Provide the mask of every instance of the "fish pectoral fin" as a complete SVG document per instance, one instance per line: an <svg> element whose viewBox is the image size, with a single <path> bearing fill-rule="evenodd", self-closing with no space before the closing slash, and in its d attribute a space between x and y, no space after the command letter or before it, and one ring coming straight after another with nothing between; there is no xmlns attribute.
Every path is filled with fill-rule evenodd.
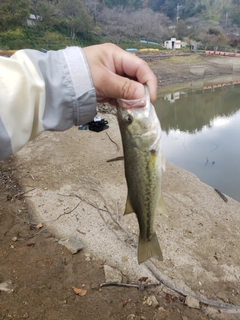
<svg viewBox="0 0 240 320"><path fill-rule="evenodd" d="M168 217L168 215L164 202L162 195L161 194L159 201L158 200L158 205L157 210L164 215Z"/></svg>
<svg viewBox="0 0 240 320"><path fill-rule="evenodd" d="M161 167L164 172L166 168L166 159L162 151L161 153Z"/></svg>
<svg viewBox="0 0 240 320"><path fill-rule="evenodd" d="M138 251L138 263L140 264L149 259L152 257L154 257L161 261L163 261L163 258L159 243L157 237L156 233L153 233L152 237L150 241L144 240L146 239L139 238Z"/></svg>
<svg viewBox="0 0 240 320"><path fill-rule="evenodd" d="M129 197L128 195L126 202L126 204L124 214L125 215L132 213L134 213L134 211L132 207L131 203L129 199Z"/></svg>

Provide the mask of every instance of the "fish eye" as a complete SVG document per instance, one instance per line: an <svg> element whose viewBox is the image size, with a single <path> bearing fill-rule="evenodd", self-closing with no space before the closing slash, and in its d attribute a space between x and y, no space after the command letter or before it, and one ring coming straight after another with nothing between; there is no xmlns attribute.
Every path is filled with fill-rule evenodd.
<svg viewBox="0 0 240 320"><path fill-rule="evenodd" d="M125 119L129 124L132 123L133 119L134 118L130 115L127 115L125 118Z"/></svg>

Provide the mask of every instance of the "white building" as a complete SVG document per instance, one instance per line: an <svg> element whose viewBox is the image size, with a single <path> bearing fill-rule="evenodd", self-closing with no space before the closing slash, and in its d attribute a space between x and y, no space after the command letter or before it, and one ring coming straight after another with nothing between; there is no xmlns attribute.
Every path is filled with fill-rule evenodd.
<svg viewBox="0 0 240 320"><path fill-rule="evenodd" d="M42 21L42 17L37 15L32 14L31 13L27 19L27 25L30 26L35 26L36 24L36 20L38 20Z"/></svg>
<svg viewBox="0 0 240 320"><path fill-rule="evenodd" d="M170 40L166 40L164 43L164 48L169 49L181 49L181 40L176 40L176 38L171 38Z"/></svg>

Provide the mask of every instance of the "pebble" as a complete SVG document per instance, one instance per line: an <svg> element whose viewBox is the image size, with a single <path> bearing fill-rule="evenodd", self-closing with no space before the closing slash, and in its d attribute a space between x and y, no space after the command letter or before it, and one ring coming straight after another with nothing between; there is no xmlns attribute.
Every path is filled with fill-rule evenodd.
<svg viewBox="0 0 240 320"><path fill-rule="evenodd" d="M187 296L185 300L185 304L189 307L191 308L200 309L200 305L198 300L193 297L189 296Z"/></svg>
<svg viewBox="0 0 240 320"><path fill-rule="evenodd" d="M155 296L156 295L152 295L148 297L147 297L143 303L144 304L148 305L149 306L153 306L151 307L156 308L159 304Z"/></svg>
<svg viewBox="0 0 240 320"><path fill-rule="evenodd" d="M125 266L122 271L122 274L125 276L127 276L128 272L127 273L127 268Z"/></svg>
<svg viewBox="0 0 240 320"><path fill-rule="evenodd" d="M158 310L158 312L162 313L160 312L166 312L166 309L165 311L164 307L161 306Z"/></svg>
<svg viewBox="0 0 240 320"><path fill-rule="evenodd" d="M128 279L127 276L123 275L122 278L122 283L127 284L128 283Z"/></svg>
<svg viewBox="0 0 240 320"><path fill-rule="evenodd" d="M151 306L152 305L152 301L149 296L146 300L144 300L143 304L146 305Z"/></svg>
<svg viewBox="0 0 240 320"><path fill-rule="evenodd" d="M12 236L12 241L15 241L13 242L17 241L17 237L15 235L13 238Z"/></svg>
<svg viewBox="0 0 240 320"><path fill-rule="evenodd" d="M170 319L168 318L169 312L161 306L158 310L154 319L157 320L161 320L159 319L163 320Z"/></svg>
<svg viewBox="0 0 240 320"><path fill-rule="evenodd" d="M91 289L99 289L99 284L97 283L92 283L90 286Z"/></svg>
<svg viewBox="0 0 240 320"><path fill-rule="evenodd" d="M7 280L1 283L0 284L0 291L9 292L13 291L13 287L14 287L12 282L11 280Z"/></svg>
<svg viewBox="0 0 240 320"><path fill-rule="evenodd" d="M104 265L105 280L106 284L108 282L117 282L121 283L122 281L122 273L118 270L107 265Z"/></svg>
<svg viewBox="0 0 240 320"><path fill-rule="evenodd" d="M136 319L136 315L134 314L130 314L127 316L127 320L132 320Z"/></svg>
<svg viewBox="0 0 240 320"><path fill-rule="evenodd" d="M155 308L159 306L159 304L155 296L156 295L154 295L150 296L150 297L152 301L152 307Z"/></svg>
<svg viewBox="0 0 240 320"><path fill-rule="evenodd" d="M57 242L60 244L64 246L69 250L70 250L72 254L74 254L83 249L84 247L83 243L76 237L72 236L72 237L65 239L61 239Z"/></svg>
<svg viewBox="0 0 240 320"><path fill-rule="evenodd" d="M122 256L122 262L127 262L128 260L128 256Z"/></svg>

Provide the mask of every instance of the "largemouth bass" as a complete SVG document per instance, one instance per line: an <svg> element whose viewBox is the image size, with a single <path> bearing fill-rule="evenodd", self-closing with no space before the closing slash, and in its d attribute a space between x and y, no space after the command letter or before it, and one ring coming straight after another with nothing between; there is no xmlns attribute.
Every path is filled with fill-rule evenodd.
<svg viewBox="0 0 240 320"><path fill-rule="evenodd" d="M138 259L139 264L152 257L163 260L162 254L154 227L154 218L158 207L161 212L165 213L161 193L161 178L162 168L165 169L165 161L161 149L161 130L160 123L156 114L154 106L150 103L150 99L147 86L145 86L145 98L138 100L126 100L118 99L117 117L121 133L124 155L125 176L128 188L128 194L126 203L125 214L135 212L138 220L139 228Z"/></svg>

